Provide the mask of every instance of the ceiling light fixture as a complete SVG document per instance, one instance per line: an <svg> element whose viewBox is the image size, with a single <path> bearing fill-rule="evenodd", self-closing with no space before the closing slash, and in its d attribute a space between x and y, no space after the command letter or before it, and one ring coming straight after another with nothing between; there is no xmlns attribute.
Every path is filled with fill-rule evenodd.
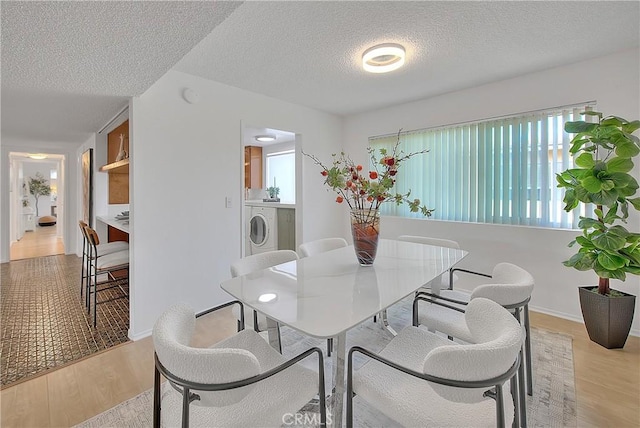
<svg viewBox="0 0 640 428"><path fill-rule="evenodd" d="M374 73L386 73L400 68L405 63L405 50L403 46L399 44L389 43L385 43L371 47L364 52L362 56L362 61L364 70Z"/></svg>
<svg viewBox="0 0 640 428"><path fill-rule="evenodd" d="M259 135L255 136L255 139L260 142L270 142L276 140L276 136L272 135Z"/></svg>
<svg viewBox="0 0 640 428"><path fill-rule="evenodd" d="M28 157L32 159L39 160L46 159L47 157L47 155L45 154L29 154Z"/></svg>

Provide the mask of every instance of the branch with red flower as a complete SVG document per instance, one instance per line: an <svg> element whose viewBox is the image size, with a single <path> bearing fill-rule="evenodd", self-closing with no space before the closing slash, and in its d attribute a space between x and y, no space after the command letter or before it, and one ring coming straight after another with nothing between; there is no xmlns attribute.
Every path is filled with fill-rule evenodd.
<svg viewBox="0 0 640 428"><path fill-rule="evenodd" d="M363 166L355 163L350 157L343 152L339 154L332 154L333 161L331 167L325 166L316 156L302 152L322 168L321 174L325 179L325 184L337 193L336 202L341 203L346 202L351 209L362 210L376 210L384 202L395 202L397 206L407 202L411 212L420 212L428 218L432 215L433 209L426 208L418 198L410 199L410 189L406 194L391 192L396 182L395 178L403 162L414 156L426 153L430 150L424 150L407 154L399 149L400 142L400 130L397 140L391 152L383 148L379 150L380 159L378 160L376 152L371 146L367 148L371 161L372 169L365 173Z"/></svg>

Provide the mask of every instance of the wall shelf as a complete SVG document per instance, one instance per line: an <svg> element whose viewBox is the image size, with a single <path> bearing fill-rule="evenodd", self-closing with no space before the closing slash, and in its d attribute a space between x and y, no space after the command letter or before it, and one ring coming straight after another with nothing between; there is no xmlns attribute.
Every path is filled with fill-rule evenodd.
<svg viewBox="0 0 640 428"><path fill-rule="evenodd" d="M102 172L119 173L128 174L129 170L129 158L127 158L122 160L110 163L100 167L98 171Z"/></svg>

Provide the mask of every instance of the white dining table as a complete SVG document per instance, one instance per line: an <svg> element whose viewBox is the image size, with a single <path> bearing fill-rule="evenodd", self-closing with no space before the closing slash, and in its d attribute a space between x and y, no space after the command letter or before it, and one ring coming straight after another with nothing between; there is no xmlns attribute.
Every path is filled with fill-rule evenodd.
<svg viewBox="0 0 640 428"><path fill-rule="evenodd" d="M345 385L346 331L366 321L419 289L451 268L467 255L467 251L401 241L380 239L377 256L372 266L359 266L353 246L345 247L240 276L223 282L221 288L246 305L266 315L270 325L269 339L273 346L279 347L276 325L285 325L309 336L325 339L334 338L332 383L333 391L330 402L331 420L334 426L342 426L342 416Z"/></svg>

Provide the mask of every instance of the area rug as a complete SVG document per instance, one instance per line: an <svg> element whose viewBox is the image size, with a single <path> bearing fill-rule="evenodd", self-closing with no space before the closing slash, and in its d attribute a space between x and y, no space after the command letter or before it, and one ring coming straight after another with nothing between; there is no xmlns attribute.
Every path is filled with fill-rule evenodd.
<svg viewBox="0 0 640 428"><path fill-rule="evenodd" d="M531 333L533 368L533 397L527 396L528 425L534 427L576 427L576 401L575 394L572 340L570 336L532 327ZM152 390L147 390L141 394L118 405L76 426L79 427L147 427L152 425ZM363 345L370 349L379 351L392 336L373 322L367 322L350 331L347 338L348 346ZM316 346L325 349L326 341L307 338L292 330L282 327L282 338L284 355L292 356L309 347ZM354 425L358 427L394 427L399 425L379 412L357 401ZM389 311L390 324L398 330L406 324L406 307L401 305ZM302 409L302 413L317 411L317 403L311 403ZM365 359L353 362L356 368L364 363ZM327 374L331 373L330 368L330 359L327 359ZM312 366L313 362L310 358L307 364ZM296 425L282 425L288 427Z"/></svg>
<svg viewBox="0 0 640 428"><path fill-rule="evenodd" d="M129 312L128 299L119 299L98 305L98 325L95 329L92 324L92 316L85 310L84 299L80 297L80 277L81 259L74 255L56 255L14 261L0 264L1 355L0 360L0 371L2 388L44 373L111 347L128 341ZM122 295L118 289L110 289L98 293L101 302Z"/></svg>

